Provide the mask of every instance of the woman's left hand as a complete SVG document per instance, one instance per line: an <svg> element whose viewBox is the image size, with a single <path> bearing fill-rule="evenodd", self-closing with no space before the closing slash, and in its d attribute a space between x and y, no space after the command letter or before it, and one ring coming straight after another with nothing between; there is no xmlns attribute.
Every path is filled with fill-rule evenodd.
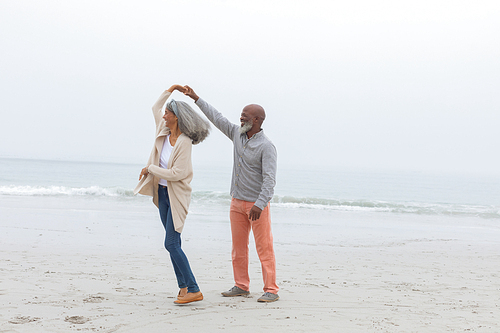
<svg viewBox="0 0 500 333"><path fill-rule="evenodd" d="M148 167L146 167L142 169L139 177L139 180L143 179L142 178L147 176L149 172L148 171Z"/></svg>
<svg viewBox="0 0 500 333"><path fill-rule="evenodd" d="M183 93L187 92L186 91L186 88L180 85L176 84L174 85L173 85L167 90L172 93L175 90L177 90Z"/></svg>

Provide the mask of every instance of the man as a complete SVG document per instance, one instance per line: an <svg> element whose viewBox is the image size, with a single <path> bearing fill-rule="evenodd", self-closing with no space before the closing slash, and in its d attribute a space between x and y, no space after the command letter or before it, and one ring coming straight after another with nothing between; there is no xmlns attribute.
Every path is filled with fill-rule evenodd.
<svg viewBox="0 0 500 333"><path fill-rule="evenodd" d="M231 190L232 201L231 199L230 215L232 239L232 260L235 285L228 291L222 292L223 296L229 297L249 295L250 280L248 272L248 251L250 229L254 235L256 248L261 264L264 283L264 293L257 301L262 302L273 302L279 299L278 292L279 288L276 284L276 267L271 226L269 202L273 196L274 190L277 165L277 156L276 149L272 143L265 135L261 126L265 118L265 111L260 105L251 104L244 107L240 118L241 126L232 123L214 108L198 96L189 86L185 86L185 94L193 99L201 110L214 125L233 141L234 148L233 153L234 157Z"/></svg>

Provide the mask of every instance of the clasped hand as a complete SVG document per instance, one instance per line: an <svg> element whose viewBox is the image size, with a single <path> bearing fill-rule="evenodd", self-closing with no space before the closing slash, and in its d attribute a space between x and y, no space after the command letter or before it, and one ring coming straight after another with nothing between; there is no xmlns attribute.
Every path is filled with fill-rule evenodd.
<svg viewBox="0 0 500 333"><path fill-rule="evenodd" d="M196 102L198 99L199 98L192 88L187 85L186 86L182 86L177 84L174 85L173 85L167 90L172 93L176 90L177 90L182 93L191 98Z"/></svg>

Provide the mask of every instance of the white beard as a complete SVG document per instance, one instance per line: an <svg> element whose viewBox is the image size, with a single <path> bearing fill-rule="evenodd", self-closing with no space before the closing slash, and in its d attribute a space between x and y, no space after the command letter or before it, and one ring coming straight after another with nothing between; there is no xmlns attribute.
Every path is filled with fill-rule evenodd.
<svg viewBox="0 0 500 333"><path fill-rule="evenodd" d="M250 122L246 122L248 123L244 123L244 125L239 128L239 130L240 134L244 134L248 132L252 127L252 123Z"/></svg>

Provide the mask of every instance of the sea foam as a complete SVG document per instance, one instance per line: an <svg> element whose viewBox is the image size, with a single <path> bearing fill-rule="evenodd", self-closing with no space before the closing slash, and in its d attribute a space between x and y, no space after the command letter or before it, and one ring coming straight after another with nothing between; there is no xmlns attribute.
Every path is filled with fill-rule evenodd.
<svg viewBox="0 0 500 333"><path fill-rule="evenodd" d="M50 186L22 186L11 185L7 186L0 186L0 195L30 196L105 196L109 197L132 196L134 191L117 187L113 188L103 188L98 186L80 187Z"/></svg>
<svg viewBox="0 0 500 333"><path fill-rule="evenodd" d="M500 207L496 206L467 205L438 203L406 202L397 202L366 200L347 200L305 197L283 196L275 195L272 201L272 205L277 208L347 211L383 212L392 213L434 215L469 216L500 219ZM22 186L10 185L8 186L0 186L0 195L15 196L57 196L122 197L133 197L133 190L119 187L112 187L106 188L97 186L83 187L43 186ZM228 192L206 191L193 191L192 196L193 201L202 204L211 204L226 205L230 203L231 197Z"/></svg>

